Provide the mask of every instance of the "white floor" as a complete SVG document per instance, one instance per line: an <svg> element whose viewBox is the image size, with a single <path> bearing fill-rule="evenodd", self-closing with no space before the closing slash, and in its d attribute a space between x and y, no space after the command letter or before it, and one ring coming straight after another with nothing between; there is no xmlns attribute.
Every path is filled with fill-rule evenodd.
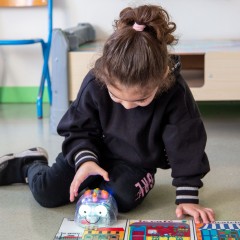
<svg viewBox="0 0 240 240"><path fill-rule="evenodd" d="M204 179L205 186L200 190L201 203L206 206L213 208L216 213L216 220L240 220L240 102L230 103L201 103L200 107L208 134L207 152L210 160L212 170ZM37 240L44 240L53 239L59 228L63 218L66 217L73 218L75 209L75 204L52 209L46 209L39 206L32 197L27 185L11 185L13 186L0 187L0 239ZM50 158L50 165L55 160L55 156L61 151L61 146L62 138L56 135L51 134L49 124L49 110L48 105L44 106L44 118L41 120L36 119L35 104L0 104L0 156L7 153L21 151L28 148L36 146L42 146L48 150ZM175 190L171 185L171 171L158 170L155 187L151 192L143 204L135 210L127 214L120 214L119 219L125 218L136 219L176 219L174 202L175 198Z"/></svg>

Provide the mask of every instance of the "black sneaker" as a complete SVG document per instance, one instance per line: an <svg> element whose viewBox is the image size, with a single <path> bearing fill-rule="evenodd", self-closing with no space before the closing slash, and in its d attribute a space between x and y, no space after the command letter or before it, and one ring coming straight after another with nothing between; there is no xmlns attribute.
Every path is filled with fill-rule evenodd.
<svg viewBox="0 0 240 240"><path fill-rule="evenodd" d="M48 155L45 149L44 149L40 147L35 147L37 148L33 148L17 153L8 154L1 157L0 158L0 186L4 185L8 185L14 183L26 183L27 181L27 177L26 175L28 167L33 164L43 164L47 165L48 163Z"/></svg>

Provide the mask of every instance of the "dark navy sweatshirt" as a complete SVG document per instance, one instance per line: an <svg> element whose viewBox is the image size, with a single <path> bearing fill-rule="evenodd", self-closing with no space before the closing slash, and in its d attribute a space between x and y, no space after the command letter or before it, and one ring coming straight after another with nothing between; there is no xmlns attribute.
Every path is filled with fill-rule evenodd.
<svg viewBox="0 0 240 240"><path fill-rule="evenodd" d="M205 174L210 170L207 156L205 152L205 147L207 138L206 133L198 108L189 88L180 73L180 64L177 63L173 73L176 80L174 85L167 91L156 96L148 106L129 109L125 109L122 105L111 100L107 88L97 80L91 71L86 76L82 84L76 99L71 105L59 123L57 131L60 135L65 137L62 146L62 151L64 156L71 166L75 166L77 170L83 162L90 161L94 161L101 166L106 166L115 160L120 160L135 166L150 169L163 168L161 169L171 168L171 173L173 180L173 184L176 188L176 204L183 203L198 203L198 189L203 186L202 179Z"/></svg>

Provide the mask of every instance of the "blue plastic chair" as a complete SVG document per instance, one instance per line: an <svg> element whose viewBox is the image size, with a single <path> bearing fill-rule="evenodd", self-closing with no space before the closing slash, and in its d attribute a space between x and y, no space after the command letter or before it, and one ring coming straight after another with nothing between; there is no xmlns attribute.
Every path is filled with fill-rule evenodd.
<svg viewBox="0 0 240 240"><path fill-rule="evenodd" d="M43 114L43 96L45 83L47 82L49 101L50 105L52 103L52 99L51 82L49 70L49 64L48 66L51 45L52 35L52 13L53 5L52 0L1 0L0 3L0 7L16 7L14 8L21 7L46 7L48 10L48 36L46 42L43 38L29 39L8 39L0 40L0 45L24 45L40 43L42 48L43 59L43 63L42 72L40 83L37 99L36 106L37 104L37 116L38 118L42 118Z"/></svg>

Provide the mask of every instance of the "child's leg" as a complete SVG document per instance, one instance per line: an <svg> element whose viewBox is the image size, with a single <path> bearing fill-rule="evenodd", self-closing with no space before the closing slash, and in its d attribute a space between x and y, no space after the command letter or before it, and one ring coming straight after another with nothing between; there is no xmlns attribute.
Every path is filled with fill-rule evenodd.
<svg viewBox="0 0 240 240"><path fill-rule="evenodd" d="M129 211L137 206L142 202L149 192L153 187L155 182L154 175L156 173L156 169L140 169L133 166L130 166L122 162L118 162L110 169L108 171L110 178L110 182L103 181L99 188L109 191L113 195L117 202L118 206L120 212L125 212Z"/></svg>
<svg viewBox="0 0 240 240"><path fill-rule="evenodd" d="M57 207L69 203L69 189L75 173L75 169L69 165L67 161L66 161L63 156L61 152L57 157L55 163L51 167L47 165L33 165L29 167L27 176L28 178L28 183L31 191L35 199L41 206L46 207Z"/></svg>
<svg viewBox="0 0 240 240"><path fill-rule="evenodd" d="M44 165L32 165L28 170L28 176L29 186L32 193L37 202L44 207L57 207L66 204L70 202L70 193L69 195L70 186L75 174L75 168L69 165L66 159L65 160L61 152L57 157L55 163L51 167ZM79 192L80 192L86 188L91 185L91 183L95 181L98 176L90 176L80 185Z"/></svg>
<svg viewBox="0 0 240 240"><path fill-rule="evenodd" d="M8 185L16 183L28 183L34 197L39 204L45 207L55 207L69 203L69 188L75 174L75 169L69 165L67 161L64 158L60 153L52 167L48 167L48 159L47 152L42 148L33 148L20 152L21 153L10 154L0 157L0 186L4 185ZM90 183L95 181L95 176L90 177L84 181L79 190L80 191L86 188Z"/></svg>

